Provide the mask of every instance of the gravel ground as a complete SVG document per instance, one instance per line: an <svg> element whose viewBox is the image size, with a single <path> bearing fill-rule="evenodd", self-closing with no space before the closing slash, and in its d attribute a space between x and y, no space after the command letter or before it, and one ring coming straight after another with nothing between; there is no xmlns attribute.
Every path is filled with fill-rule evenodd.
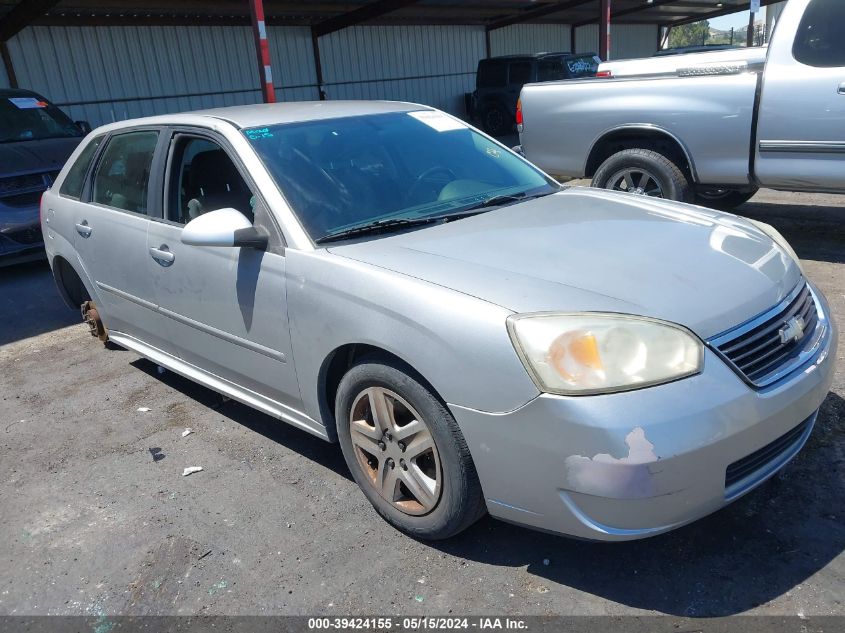
<svg viewBox="0 0 845 633"><path fill-rule="evenodd" d="M44 263L0 270L0 509L0 614L488 614L666 614L695 617L749 613L780 615L845 615L845 435L845 362L837 350L839 371L808 446L780 476L721 512L673 533L639 542L619 544L586 543L527 530L486 518L458 538L439 544L419 543L395 531L377 516L352 482L337 448L167 372L127 351L108 351L90 337L76 315L61 304ZM841 324L845 319L845 198L830 196L763 192L739 212L772 223L789 238L804 261L807 274L824 289ZM186 466L202 466L204 471L183 478Z"/></svg>

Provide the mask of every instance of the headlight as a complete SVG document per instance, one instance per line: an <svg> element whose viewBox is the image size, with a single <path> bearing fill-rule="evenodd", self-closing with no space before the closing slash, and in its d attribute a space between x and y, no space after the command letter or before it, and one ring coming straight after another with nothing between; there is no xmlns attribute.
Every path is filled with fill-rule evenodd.
<svg viewBox="0 0 845 633"><path fill-rule="evenodd" d="M510 316L507 323L512 341L524 364L542 392L566 395L582 395L623 391L664 383L698 373L703 365L703 344L695 335L678 325L643 317L604 313L558 314L553 312Z"/></svg>
<svg viewBox="0 0 845 633"><path fill-rule="evenodd" d="M746 219L769 237L793 259L803 274L803 268L800 259L786 239L772 226L768 224L748 218Z"/></svg>

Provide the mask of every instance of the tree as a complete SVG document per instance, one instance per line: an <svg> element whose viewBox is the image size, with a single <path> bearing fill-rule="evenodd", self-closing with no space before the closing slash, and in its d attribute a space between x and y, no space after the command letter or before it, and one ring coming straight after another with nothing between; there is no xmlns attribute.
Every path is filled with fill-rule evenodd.
<svg viewBox="0 0 845 633"><path fill-rule="evenodd" d="M709 21L705 20L698 22L672 27L670 31L669 44L671 48L690 46L705 45L710 36L710 30Z"/></svg>

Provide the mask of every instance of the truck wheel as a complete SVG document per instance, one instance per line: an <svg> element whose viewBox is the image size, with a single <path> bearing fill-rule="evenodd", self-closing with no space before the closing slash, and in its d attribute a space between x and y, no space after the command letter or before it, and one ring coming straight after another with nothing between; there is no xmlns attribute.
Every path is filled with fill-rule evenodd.
<svg viewBox="0 0 845 633"><path fill-rule="evenodd" d="M485 131L492 136L500 136L509 133L513 125L513 120L503 107L498 105L485 106L482 112L482 122Z"/></svg>
<svg viewBox="0 0 845 633"><path fill-rule="evenodd" d="M479 480L464 438L450 412L411 371L388 359L369 358L350 369L339 384L335 410L339 441L346 462L356 482L380 515L397 528L413 537L432 540L448 538L467 528L484 514L486 510Z"/></svg>
<svg viewBox="0 0 845 633"><path fill-rule="evenodd" d="M703 206L721 210L731 210L743 204L752 198L757 193L758 188L740 191L731 189L699 189L696 194L696 203Z"/></svg>
<svg viewBox="0 0 845 633"><path fill-rule="evenodd" d="M684 202L690 202L694 199L692 189L687 178L678 166L665 156L655 151L644 149L627 149L614 154L604 161L595 173L592 182L593 187L608 189L653 197L662 198Z"/></svg>

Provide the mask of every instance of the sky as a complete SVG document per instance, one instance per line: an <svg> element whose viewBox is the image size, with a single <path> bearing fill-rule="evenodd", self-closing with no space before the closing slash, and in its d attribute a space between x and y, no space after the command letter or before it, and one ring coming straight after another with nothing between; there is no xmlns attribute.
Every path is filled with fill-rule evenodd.
<svg viewBox="0 0 845 633"><path fill-rule="evenodd" d="M749 20L749 15L748 11L743 11L736 13L711 19L709 21L711 27L720 30L730 30L731 27L738 28L743 28L747 27ZM756 18L758 20L765 20L765 9L762 9L760 13Z"/></svg>

